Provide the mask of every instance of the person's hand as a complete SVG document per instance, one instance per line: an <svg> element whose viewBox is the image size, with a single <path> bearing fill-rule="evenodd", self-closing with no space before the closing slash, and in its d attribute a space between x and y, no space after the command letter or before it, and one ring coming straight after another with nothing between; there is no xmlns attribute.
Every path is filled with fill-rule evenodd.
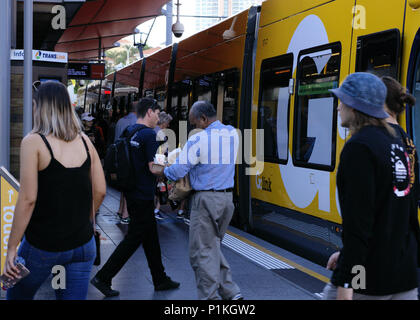
<svg viewBox="0 0 420 320"><path fill-rule="evenodd" d="M102 240L107 240L107 238L103 237L100 231L96 229L94 231L95 236L98 235L99 235L99 239Z"/></svg>
<svg viewBox="0 0 420 320"><path fill-rule="evenodd" d="M7 255L4 268L4 275L12 279L16 279L21 277L18 276L19 272L18 268L15 266L15 262L17 255L17 249L8 249Z"/></svg>
<svg viewBox="0 0 420 320"><path fill-rule="evenodd" d="M337 300L352 300L353 298L353 289L351 288L346 288L338 286L337 289Z"/></svg>
<svg viewBox="0 0 420 320"><path fill-rule="evenodd" d="M340 253L340 251L338 251L331 255L328 261L326 269L327 268L329 270L335 270Z"/></svg>

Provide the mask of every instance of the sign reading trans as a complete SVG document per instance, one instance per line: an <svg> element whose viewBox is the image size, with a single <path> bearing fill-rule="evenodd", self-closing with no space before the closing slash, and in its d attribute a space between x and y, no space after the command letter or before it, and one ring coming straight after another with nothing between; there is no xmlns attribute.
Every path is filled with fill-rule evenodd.
<svg viewBox="0 0 420 320"><path fill-rule="evenodd" d="M0 275L4 269L4 265L7 253L7 247L9 238L11 231L14 214L15 209L20 185L8 171L4 167L0 167L0 209L1 245L0 249L1 257L1 267Z"/></svg>
<svg viewBox="0 0 420 320"><path fill-rule="evenodd" d="M32 50L32 60L35 61L50 62L63 63L67 63L68 61L68 54L64 52L57 52L38 50ZM19 49L19 50L15 49L11 49L11 60L24 60L24 50Z"/></svg>
<svg viewBox="0 0 420 320"><path fill-rule="evenodd" d="M105 64L94 63L68 63L68 79L80 79L99 80L103 80L105 76Z"/></svg>

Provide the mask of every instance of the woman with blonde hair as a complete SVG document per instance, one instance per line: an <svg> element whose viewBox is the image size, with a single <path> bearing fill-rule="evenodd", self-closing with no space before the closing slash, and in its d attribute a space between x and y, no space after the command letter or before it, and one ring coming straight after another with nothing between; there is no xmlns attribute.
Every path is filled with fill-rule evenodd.
<svg viewBox="0 0 420 320"><path fill-rule="evenodd" d="M95 221L95 213L104 199L106 188L104 176L99 157L89 138L84 134L79 120L71 105L67 89L62 83L49 81L39 86L34 98L34 129L22 140L20 158L20 190L9 240L4 273L8 278L17 278L17 270L15 263L18 256L24 259L30 274L7 291L7 299L12 300L33 299L36 292L52 272L53 267L58 265L65 268L65 283L55 289L56 299L77 300L86 299L90 274L96 254L94 235ZM18 243L22 241L17 252Z"/></svg>

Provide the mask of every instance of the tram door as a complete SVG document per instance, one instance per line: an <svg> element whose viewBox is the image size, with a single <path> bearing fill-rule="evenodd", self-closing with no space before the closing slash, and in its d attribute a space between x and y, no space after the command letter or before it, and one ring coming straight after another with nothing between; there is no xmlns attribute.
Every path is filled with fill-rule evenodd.
<svg viewBox="0 0 420 320"><path fill-rule="evenodd" d="M404 69L407 71L402 82L407 88L410 93L416 97L416 105L412 108L407 108L407 130L414 142L418 151L420 144L420 1L417 1L417 8L414 0L412 6L407 4L404 38Z"/></svg>
<svg viewBox="0 0 420 320"><path fill-rule="evenodd" d="M229 70L231 71L221 72L218 83L218 97L217 108L218 118L223 124L227 125L231 125L236 128L238 127L238 94L239 72L238 70Z"/></svg>
<svg viewBox="0 0 420 320"><path fill-rule="evenodd" d="M411 135L418 151L420 144L420 1L411 1L406 11L405 28L404 36L406 48L405 53L407 69L406 84L407 89L416 97L416 105L412 108L407 108L407 132ZM420 209L419 211L419 222L420 220Z"/></svg>
<svg viewBox="0 0 420 320"><path fill-rule="evenodd" d="M179 134L179 121L188 121L188 116L191 97L192 85L192 81L187 79L180 82L174 84L172 88L172 95L171 106L169 111L174 120L170 123L170 128L175 131L177 140L176 144L178 147L180 143Z"/></svg>

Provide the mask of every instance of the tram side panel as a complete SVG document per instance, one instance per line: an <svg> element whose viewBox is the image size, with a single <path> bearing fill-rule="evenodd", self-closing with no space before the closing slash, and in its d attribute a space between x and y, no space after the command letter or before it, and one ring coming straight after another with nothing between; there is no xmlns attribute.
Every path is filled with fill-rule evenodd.
<svg viewBox="0 0 420 320"><path fill-rule="evenodd" d="M401 124L411 136L418 150L420 143L420 1L409 1L407 4L402 45L401 70L401 81L403 86L407 87L408 91L416 97L416 105L412 108L408 108L399 120ZM420 220L420 210L419 212L419 222Z"/></svg>
<svg viewBox="0 0 420 320"><path fill-rule="evenodd" d="M344 0L328 3L277 22L261 26L259 31L253 99L252 129L264 129L264 171L250 177L254 234L278 243L299 254L307 257L319 263L325 263L328 256L341 246L341 220L336 187L336 172L340 154L349 133L341 127L337 109L338 101L327 90L338 86L349 73L351 47L354 1ZM269 1L269 10L276 10L273 6L274 1ZM261 22L266 11L263 3L261 15ZM297 13L302 8L296 8ZM291 77L294 82L290 85Z"/></svg>

